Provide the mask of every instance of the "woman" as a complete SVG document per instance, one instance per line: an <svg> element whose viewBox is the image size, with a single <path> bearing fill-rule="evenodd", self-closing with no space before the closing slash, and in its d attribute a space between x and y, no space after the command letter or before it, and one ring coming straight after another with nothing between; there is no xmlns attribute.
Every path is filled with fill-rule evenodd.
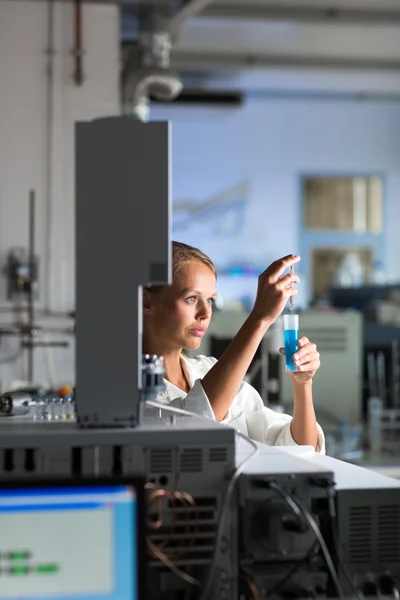
<svg viewBox="0 0 400 600"><path fill-rule="evenodd" d="M156 286L143 290L143 353L163 355L165 363L165 377L166 391L157 399L234 427L252 439L271 445L312 445L317 451L324 452L324 435L316 421L312 396L312 379L320 365L319 354L314 345L304 336L299 341L299 350L293 357L298 370L290 375L292 382L294 398L294 408L293 417L275 412L265 406L256 390L243 380L250 364L265 333L283 311L289 298L298 292L291 285L300 281L296 274L282 275L286 269L300 260L298 256L290 255L275 262L259 276L257 294L254 306L249 316L219 361L212 357L198 356L191 360L182 354L182 349L197 350L209 325L212 313L212 306L216 296L216 269L209 257L196 248L177 242L173 242L173 282L171 286Z"/></svg>

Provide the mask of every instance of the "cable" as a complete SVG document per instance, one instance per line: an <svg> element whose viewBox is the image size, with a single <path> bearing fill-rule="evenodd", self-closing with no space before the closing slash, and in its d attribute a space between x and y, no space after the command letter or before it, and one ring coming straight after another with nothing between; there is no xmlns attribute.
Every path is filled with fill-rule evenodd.
<svg viewBox="0 0 400 600"><path fill-rule="evenodd" d="M252 579L246 575L242 574L238 578L241 579L245 581L252 595L253 599L254 600L261 600L261 596L259 591L256 585Z"/></svg>
<svg viewBox="0 0 400 600"><path fill-rule="evenodd" d="M219 523L216 536L214 552L208 573L205 580L201 582L204 587L199 600L207 600L210 593L213 581L221 544L221 540L223 536L225 523L231 499L235 485L240 475L243 471L245 467L259 452L257 445L251 440L236 430L237 434L253 447L253 453L246 457L232 475L225 497L224 502L221 509ZM194 417L205 421L209 421L205 418L194 413L152 401L148 400L145 403L150 406L186 416Z"/></svg>
<svg viewBox="0 0 400 600"><path fill-rule="evenodd" d="M304 507L298 498L291 495L292 499L300 510L303 515L307 520L317 539L320 545L322 551L324 555L327 566L338 592L340 598L344 599L345 595L328 549L326 545L325 541L317 524L308 509Z"/></svg>
<svg viewBox="0 0 400 600"><path fill-rule="evenodd" d="M322 551L324 555L327 566L338 592L340 598L345 598L345 596L334 565L325 541L317 524L308 509L303 506L299 499L292 494L288 494L278 483L274 481L270 482L266 481L265 484L266 486L276 490L289 505L297 516L299 516L299 511L306 520L313 531L320 545ZM296 507L294 509L293 503Z"/></svg>
<svg viewBox="0 0 400 600"><path fill-rule="evenodd" d="M305 525L303 515L301 511L295 502L292 496L285 491L279 484L274 481L269 481L267 487L271 488L278 492L290 507L295 514L298 518L301 524Z"/></svg>
<svg viewBox="0 0 400 600"><path fill-rule="evenodd" d="M265 552L281 557L282 555L281 551L273 548L267 545L263 540L263 534L254 530L252 531L255 540L258 544L261 549ZM254 518L254 522L258 523L260 519L263 518L263 514L266 505L272 502L273 498L266 498L260 505L255 512Z"/></svg>
<svg viewBox="0 0 400 600"><path fill-rule="evenodd" d="M154 502L158 502L158 513L156 522L149 520L148 527L156 531L163 526L163 517L162 506L158 501L166 497L171 503L173 509L176 501L179 501L184 509L187 505L193 508L198 508L194 499L189 493L178 491L170 491L162 489L155 489L146 503L149 509ZM195 518L193 530L191 532L191 525L186 526L180 525L181 527L185 527L185 532L189 539L188 549L192 546L195 541L194 535L198 532L198 519ZM168 551L168 558L176 560L185 555L185 552L178 552L173 548ZM176 524L176 516L174 510L171 510L172 518L171 528L169 534L174 533ZM165 540L156 545L159 551L169 543ZM185 510L186 521L190 521L192 517L190 510ZM181 545L186 546L186 538ZM165 550L163 555L167 556Z"/></svg>
<svg viewBox="0 0 400 600"><path fill-rule="evenodd" d="M310 547L303 559L297 561L294 567L288 571L288 573L270 589L267 592L267 596L271 595L277 591L281 587L298 571L300 567L306 563L314 551L318 544L318 540Z"/></svg>
<svg viewBox="0 0 400 600"><path fill-rule="evenodd" d="M194 578L188 574L183 571L178 567L161 551L157 547L149 538L146 538L146 541L151 554L161 562L169 569L179 577L185 581L193 585L199 586L200 584L199 580Z"/></svg>
<svg viewBox="0 0 400 600"><path fill-rule="evenodd" d="M162 541L159 546L151 540L147 535L146 541L150 555L161 562L174 573L183 580L190 584L200 586L200 581L185 572L175 565L172 559L177 560L178 556L173 551L168 554L160 549L167 543ZM167 498L172 502L176 500L180 501L183 507L185 501L192 506L196 506L193 497L185 492L173 492L162 489L157 489L154 484L149 483L145 485L145 489L152 489L153 491L147 502L148 508L155 502L159 502L160 499ZM159 507L157 522L149 521L148 526L155 530L160 529L163 523L163 514ZM173 518L175 513L172 512Z"/></svg>

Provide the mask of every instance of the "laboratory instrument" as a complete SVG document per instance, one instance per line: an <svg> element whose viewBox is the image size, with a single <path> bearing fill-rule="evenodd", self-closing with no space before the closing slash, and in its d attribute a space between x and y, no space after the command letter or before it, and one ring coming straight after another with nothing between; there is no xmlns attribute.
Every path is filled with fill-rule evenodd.
<svg viewBox="0 0 400 600"><path fill-rule="evenodd" d="M294 301L293 296L290 296L289 301L289 307L290 311L294 311ZM294 272L294 265L291 265L290 269L290 273L293 274Z"/></svg>
<svg viewBox="0 0 400 600"><path fill-rule="evenodd" d="M299 315L290 313L291 314L285 314L283 318L284 324L284 341L285 349L286 371L289 372L293 372L297 371L297 367L294 362L293 356L299 348L298 342L299 340Z"/></svg>
<svg viewBox="0 0 400 600"><path fill-rule="evenodd" d="M36 403L31 394L24 392L16 391L14 392L5 393L0 396L0 416L23 416L28 415Z"/></svg>
<svg viewBox="0 0 400 600"><path fill-rule="evenodd" d="M77 210L78 321L77 332L77 422L71 419L54 423L43 419L20 422L17 416L0 420L0 482L3 487L23 479L27 490L48 479L55 483L60 478L72 486L79 482L100 486L105 476L114 487L137 475L146 481L148 530L146 534L148 591L139 590L138 597L148 600L236 600L279 595L295 597L354 597L372 581L378 591L391 589L394 598L400 579L400 482L316 453L309 446L270 447L238 437L234 429L209 420L178 413L173 425L158 421L137 423L138 410L143 398L140 313L137 287L159 282L170 268L169 209L162 206L170 198L167 189L152 196L161 205L148 219L140 202L120 202L117 215L110 207L114 204L117 185L122 196L146 198L144 173L135 183L125 172L131 170L144 145L148 178L168 185L167 160L160 155L168 151L168 143L153 147L158 138L154 131L158 124L140 124L122 119L123 127L94 122L86 131L85 149L93 148L93 161L78 161L78 184L98 175L107 193L92 195L92 187L78 194L79 202L87 202L88 210ZM87 592L86 582L73 577L64 582L76 585L72 591L61 588L50 598L97 600L95 591ZM123 225L119 244L113 232L123 220L133 218L143 240L152 240L139 252L131 254L132 231ZM94 239L89 207L110 219L107 228L100 224L101 242ZM4 549L0 538L0 555L29 551L32 547L12 546L23 527L12 527L13 540ZM92 541L84 539L84 525L67 529L75 547ZM11 578L8 596L23 597L19 587L26 575ZM164 227L164 256L160 248L157 257L150 247ZM116 587L113 581L103 599L114 600ZM117 600L135 600L127 587ZM58 577L54 556L45 566ZM37 536L32 534L36 545L43 541L43 527ZM111 145L112 156L95 147ZM109 315L117 316L113 331L107 320ZM111 539L101 547L113 553ZM95 244L95 256L84 247ZM167 134L167 128L161 124L158 133ZM113 293L100 294L109 285ZM59 540L51 534L51 543L57 545ZM96 314L96 320L90 319L90 309ZM162 412L174 409L160 405ZM136 302L131 304L136 285ZM85 328L84 316L92 328ZM85 262L92 258L91 270Z"/></svg>

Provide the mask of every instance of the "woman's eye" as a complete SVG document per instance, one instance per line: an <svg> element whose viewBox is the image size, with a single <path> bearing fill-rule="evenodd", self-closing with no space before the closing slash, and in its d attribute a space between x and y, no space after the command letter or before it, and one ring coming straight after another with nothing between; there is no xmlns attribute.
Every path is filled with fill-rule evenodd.
<svg viewBox="0 0 400 600"><path fill-rule="evenodd" d="M194 296L190 297L189 296L186 300L186 302L193 303L196 299L196 297Z"/></svg>
<svg viewBox="0 0 400 600"><path fill-rule="evenodd" d="M208 302L211 306L212 305L215 303L215 298L210 298L209 300L208 298Z"/></svg>

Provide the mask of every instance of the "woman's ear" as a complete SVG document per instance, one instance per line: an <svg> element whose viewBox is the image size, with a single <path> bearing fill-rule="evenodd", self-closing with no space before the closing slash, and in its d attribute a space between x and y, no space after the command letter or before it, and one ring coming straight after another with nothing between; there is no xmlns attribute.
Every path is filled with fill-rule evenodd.
<svg viewBox="0 0 400 600"><path fill-rule="evenodd" d="M146 315L151 315L152 311L151 310L151 301L149 292L145 289L143 291L143 313Z"/></svg>

